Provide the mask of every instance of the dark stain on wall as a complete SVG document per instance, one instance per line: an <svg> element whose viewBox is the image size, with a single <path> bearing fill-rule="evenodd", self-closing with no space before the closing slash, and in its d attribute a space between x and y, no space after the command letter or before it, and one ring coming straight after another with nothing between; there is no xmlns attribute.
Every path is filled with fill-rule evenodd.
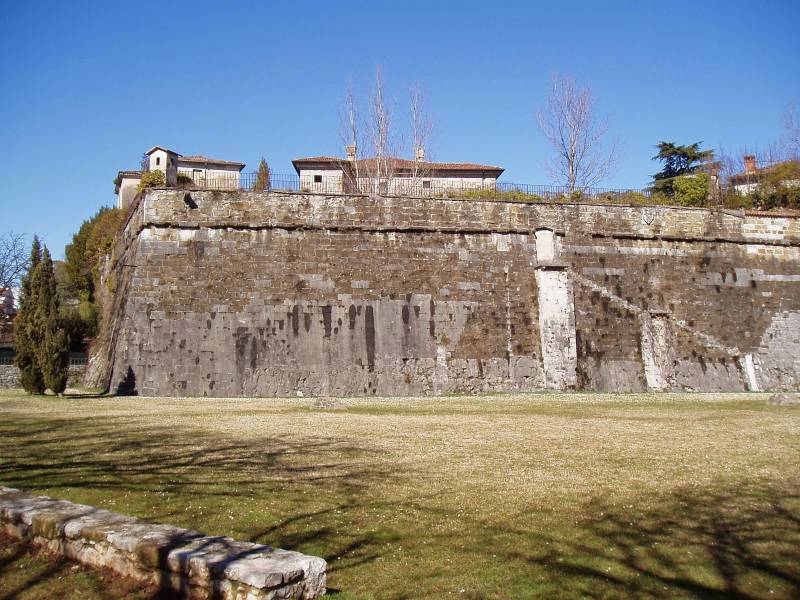
<svg viewBox="0 0 800 600"><path fill-rule="evenodd" d="M371 305L367 305L365 313L365 334L366 348L368 368L369 372L374 372L375 362L375 331L374 310Z"/></svg>
<svg viewBox="0 0 800 600"><path fill-rule="evenodd" d="M330 305L326 305L322 307L324 331L324 338L331 338L332 322L332 309Z"/></svg>

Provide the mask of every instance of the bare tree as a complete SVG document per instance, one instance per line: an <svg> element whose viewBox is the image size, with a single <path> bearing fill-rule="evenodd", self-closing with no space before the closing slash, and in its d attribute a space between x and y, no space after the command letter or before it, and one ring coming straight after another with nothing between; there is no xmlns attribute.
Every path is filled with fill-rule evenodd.
<svg viewBox="0 0 800 600"><path fill-rule="evenodd" d="M360 154L362 146L360 117L351 81L349 80L345 96L344 108L340 113L340 121L339 136L345 146L351 164L343 169L343 176L347 179L352 178L352 181L346 181L347 189L352 190L359 190L359 166Z"/></svg>
<svg viewBox="0 0 800 600"><path fill-rule="evenodd" d="M395 171L395 161L393 155L396 146L394 134L392 127L392 110L386 95L381 68L377 66L376 71L375 87L370 97L369 110L369 118L367 129L373 156L370 160L366 162L369 176L372 183L372 192L377 193L389 191Z"/></svg>
<svg viewBox="0 0 800 600"><path fill-rule="evenodd" d="M420 83L413 86L410 91L409 122L408 135L401 135L395 125L392 102L388 98L381 67L377 67L374 86L366 102L366 109L362 112L350 81L347 87L343 107L339 115L339 136L346 148L348 161L342 163L346 189L382 193L394 190L398 180L398 149L407 147L405 141L410 139L412 155L408 184L411 188L420 187L419 180L427 175L428 164L424 157L432 130L432 122L427 112L424 91Z"/></svg>
<svg viewBox="0 0 800 600"><path fill-rule="evenodd" d="M411 146L413 165L411 175L411 184L415 189L420 187L419 182L430 174L425 154L428 149L428 144L433 128L431 119L427 111L424 89L421 84L417 83L411 88L409 102L410 112Z"/></svg>
<svg viewBox="0 0 800 600"><path fill-rule="evenodd" d="M26 239L24 235L11 232L0 235L0 289L17 287L20 279L27 268L28 262L28 249L26 246Z"/></svg>
<svg viewBox="0 0 800 600"><path fill-rule="evenodd" d="M796 160L800 159L800 101L793 104L787 109L782 118L782 124L784 129L784 133L781 140L787 157Z"/></svg>
<svg viewBox="0 0 800 600"><path fill-rule="evenodd" d="M578 188L594 185L609 175L612 171L616 162L616 152L613 145L606 147L603 139L608 129L608 118L597 120L594 114L594 100L589 87L579 87L571 77L555 76L552 80L552 87L546 108L537 114L539 127L555 151L555 156L546 164L550 178L566 185L571 193Z"/></svg>

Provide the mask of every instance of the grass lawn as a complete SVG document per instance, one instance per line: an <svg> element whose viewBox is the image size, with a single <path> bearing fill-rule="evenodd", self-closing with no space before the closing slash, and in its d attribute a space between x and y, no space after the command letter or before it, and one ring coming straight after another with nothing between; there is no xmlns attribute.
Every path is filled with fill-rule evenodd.
<svg viewBox="0 0 800 600"><path fill-rule="evenodd" d="M797 598L800 594L800 408L767 406L765 394L672 395L531 394L476 397L345 399L346 410L311 410L314 399L33 398L7 391L0 395L0 484L94 505L152 520L320 555L328 560L330 594L339 600L427 598L644 597ZM50 575L43 558L29 558L14 547L0 545L0 598L60 597L65 589L84 589L83 597L105 598L114 591L97 583L90 572L61 569Z"/></svg>

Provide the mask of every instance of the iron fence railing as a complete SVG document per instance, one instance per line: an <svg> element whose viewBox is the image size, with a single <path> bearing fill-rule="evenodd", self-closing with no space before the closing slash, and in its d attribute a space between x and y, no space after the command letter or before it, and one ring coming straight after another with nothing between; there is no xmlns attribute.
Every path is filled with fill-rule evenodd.
<svg viewBox="0 0 800 600"><path fill-rule="evenodd" d="M459 181L401 177L374 179L365 177L355 180L332 176L303 176L280 174L271 174L267 181L257 173L241 173L237 174L178 179L178 186L189 189L275 191L326 194L376 194L394 196L511 200L533 202L554 202L559 201L617 203L646 203L652 197L649 189L638 189L582 187L571 189L565 186L537 185L487 181L474 183L466 180Z"/></svg>
<svg viewBox="0 0 800 600"><path fill-rule="evenodd" d="M86 353L73 352L75 353L70 353L68 364L71 367L85 367L88 363L88 358ZM15 352L12 350L4 350L0 354L0 365L3 366L15 365Z"/></svg>

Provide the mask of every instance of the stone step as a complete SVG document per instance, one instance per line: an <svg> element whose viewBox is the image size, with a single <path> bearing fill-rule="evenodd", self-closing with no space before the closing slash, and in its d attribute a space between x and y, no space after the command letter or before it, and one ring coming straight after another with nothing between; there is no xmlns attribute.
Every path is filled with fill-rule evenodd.
<svg viewBox="0 0 800 600"><path fill-rule="evenodd" d="M5 533L91 567L103 567L143 584L181 593L189 598L221 598L227 600L270 600L280 598L312 599L325 595L327 563L322 558L219 536L206 536L201 533L168 525L147 523L132 517L93 507L26 493L17 489L0 487L0 523Z"/></svg>

